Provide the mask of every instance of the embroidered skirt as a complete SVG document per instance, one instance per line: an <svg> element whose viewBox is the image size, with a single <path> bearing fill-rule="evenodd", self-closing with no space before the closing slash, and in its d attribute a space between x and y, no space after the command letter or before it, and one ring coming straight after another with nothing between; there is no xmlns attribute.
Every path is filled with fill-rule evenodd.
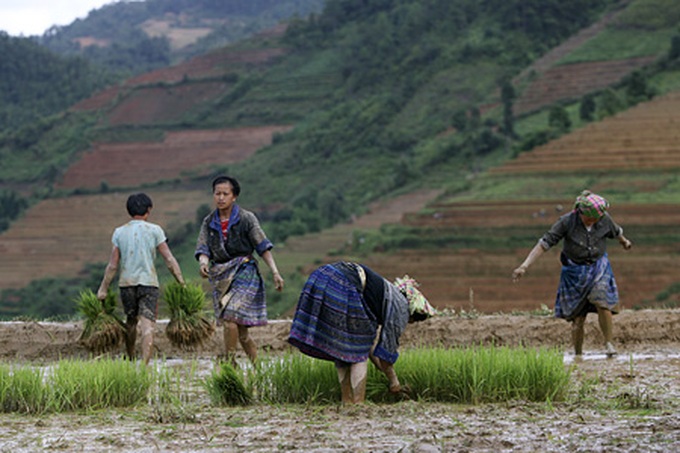
<svg viewBox="0 0 680 453"><path fill-rule="evenodd" d="M247 326L257 326L267 324L266 303L264 285L256 261L249 257L237 257L226 263L214 264L210 270L210 282L213 288L213 305L215 316L219 323L226 321Z"/></svg>
<svg viewBox="0 0 680 453"><path fill-rule="evenodd" d="M324 265L313 272L308 279L299 298L288 341L306 355L343 364L356 363L366 361L377 334L378 324L367 311L364 305L363 297L352 282L338 269L331 265Z"/></svg>
<svg viewBox="0 0 680 453"><path fill-rule="evenodd" d="M617 313L619 300L618 290L607 253L592 265L577 265L570 261L563 262L560 280L555 305L555 317L571 320L577 317L585 316L590 312L596 312L598 307L609 309L613 313Z"/></svg>

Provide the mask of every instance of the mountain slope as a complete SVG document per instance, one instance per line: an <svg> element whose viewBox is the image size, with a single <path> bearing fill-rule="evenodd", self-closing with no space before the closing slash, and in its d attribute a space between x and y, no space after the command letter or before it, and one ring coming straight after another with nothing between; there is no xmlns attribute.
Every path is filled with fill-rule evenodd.
<svg viewBox="0 0 680 453"><path fill-rule="evenodd" d="M527 55L546 51L548 42L558 44L600 16L608 2L582 4L549 3L570 21L551 28L540 22L555 19L543 10L537 22L515 20L546 7L547 3L432 1L442 10L429 10L417 2L366 2L361 5L342 0L330 2L323 15L308 22L294 23L280 39L270 37L229 47L222 55L281 49L277 57L253 64L247 59L207 67L222 70L203 77L201 69L187 77L175 69L155 72L102 94L72 110L68 115L86 115L95 125L88 131L89 147L60 149L62 164L54 179L63 188L69 172L81 165L89 179L70 178L67 186L78 192L97 188L97 177L89 178L87 159L106 150L107 164L115 168L117 148L161 150L167 137L229 130L295 126L288 132L274 135L269 146L261 148L242 161L214 163L207 171L237 174L244 187L242 204L257 211L280 249L276 252L285 261L285 241L292 235L315 233L353 218L360 220L371 202L423 189L445 194L442 202L493 199L501 203L521 199L536 202L532 194L542 191L567 202L585 186L602 189L588 177L569 175L565 179L487 175L483 170L506 163L531 136L549 129L546 110L515 117L518 139L510 140L498 109L482 113L480 107L498 101L499 81L518 73L532 61ZM532 229L470 230L444 229L439 233L409 225L386 225L377 232L354 225L333 250L308 250L309 263L288 267L292 282L300 280L302 270L321 261L346 256L374 263L376 269L389 275L432 259L434 249L443 258L437 270L449 276L427 278L428 291L439 306L454 306L471 294L446 290L451 273L461 273L449 260L483 256L495 247L507 255L493 264L502 269L525 251L511 251L507 241L518 247L534 242L543 227L537 223ZM208 103L194 102L176 112L160 107L158 116L123 106L139 97L146 99L142 106L174 105L193 85L225 84L224 91ZM145 179L144 190L206 189L210 177L197 178L179 168L174 180L163 183L170 173ZM470 287L507 281L482 266L468 268L483 275ZM99 189L125 192L134 189L121 180L112 184L100 174ZM670 42L664 42L648 55L655 58L668 50ZM664 84L678 77L668 70ZM403 257L390 255L395 248L404 251ZM632 188L620 197L638 196ZM425 210L425 216L437 214L434 207ZM619 73L621 80L633 67ZM457 21L459 28L451 28L451 20ZM507 15L516 22L502 22ZM526 92L519 90L518 103Z"/></svg>
<svg viewBox="0 0 680 453"><path fill-rule="evenodd" d="M50 28L38 41L53 51L69 55L82 55L116 73L138 74L153 69L169 65L243 39L294 17L305 17L320 10L325 0L221 0L146 0L131 2L113 2L90 12L86 18L77 20L68 26Z"/></svg>

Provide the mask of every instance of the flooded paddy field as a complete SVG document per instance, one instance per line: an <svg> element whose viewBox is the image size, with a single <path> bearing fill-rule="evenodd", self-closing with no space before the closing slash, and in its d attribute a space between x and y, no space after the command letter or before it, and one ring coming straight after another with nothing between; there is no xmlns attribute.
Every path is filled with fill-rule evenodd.
<svg viewBox="0 0 680 453"><path fill-rule="evenodd" d="M281 451L327 452L511 452L667 452L680 451L680 312L674 310L637 312L625 312L615 317L615 333L619 355L609 359L603 353L594 319L589 316L584 357L574 357L568 344L568 323L546 317L493 315L467 319L432 319L416 332L407 330L402 346L434 344L455 347L488 343L540 345L554 346L564 351L564 366L571 370L570 390L565 401L536 403L515 401L499 404L464 405L414 401L385 404L368 403L358 406L324 405L269 405L258 403L244 407L216 407L211 402L201 383L215 367L216 350L209 346L203 351L183 352L171 350L158 332L158 356L153 365L187 372L186 392L179 401L162 403L154 401L129 409L38 415L0 414L0 451L135 451L258 452ZM78 325L20 324L0 327L3 361L41 367L69 354L78 357L83 353L76 344ZM263 350L275 354L284 349L288 323L282 322L252 331ZM23 356L17 343L23 343Z"/></svg>

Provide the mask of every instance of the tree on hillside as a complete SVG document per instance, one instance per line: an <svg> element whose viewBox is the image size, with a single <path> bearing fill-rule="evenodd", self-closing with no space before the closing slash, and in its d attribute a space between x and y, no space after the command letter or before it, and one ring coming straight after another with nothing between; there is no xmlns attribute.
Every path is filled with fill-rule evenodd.
<svg viewBox="0 0 680 453"><path fill-rule="evenodd" d="M643 101L648 100L653 97L653 91L648 87L647 78L641 71L635 71L627 78L626 89L626 97L629 105L633 105Z"/></svg>
<svg viewBox="0 0 680 453"><path fill-rule="evenodd" d="M0 232L1 232L9 228L10 222L18 217L28 206L28 202L14 191L10 190L0 190Z"/></svg>
<svg viewBox="0 0 680 453"><path fill-rule="evenodd" d="M515 136L514 125L513 105L516 97L516 92L510 80L505 80L501 85L501 98L503 106L503 123L502 130L504 135L511 138Z"/></svg>
<svg viewBox="0 0 680 453"><path fill-rule="evenodd" d="M571 127L572 123L567 110L563 106L559 105L555 105L549 110L549 115L548 122L550 127L556 129L560 133L568 132Z"/></svg>
<svg viewBox="0 0 680 453"><path fill-rule="evenodd" d="M600 101L598 105L598 117L601 118L607 117L613 115L617 113L625 108L625 104L617 92L610 88L605 89L600 97Z"/></svg>
<svg viewBox="0 0 680 453"><path fill-rule="evenodd" d="M581 100L579 110L579 116L581 120L586 121L593 121L596 109L595 95L591 94L586 94Z"/></svg>
<svg viewBox="0 0 680 453"><path fill-rule="evenodd" d="M676 60L680 58L680 35L676 34L671 39L671 44L668 55L669 60L672 61Z"/></svg>

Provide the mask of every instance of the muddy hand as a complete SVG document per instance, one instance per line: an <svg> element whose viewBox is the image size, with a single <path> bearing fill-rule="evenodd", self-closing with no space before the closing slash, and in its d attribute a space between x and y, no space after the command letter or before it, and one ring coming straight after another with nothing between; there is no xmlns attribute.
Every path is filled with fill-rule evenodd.
<svg viewBox="0 0 680 453"><path fill-rule="evenodd" d="M273 275L274 282L275 286L275 289L280 292L283 290L284 286L284 280L281 275L277 272L276 271Z"/></svg>
<svg viewBox="0 0 680 453"><path fill-rule="evenodd" d="M412 391L408 385L401 385L397 386L391 386L389 390L391 394L397 397L402 400L408 400L412 399Z"/></svg>
<svg viewBox="0 0 680 453"><path fill-rule="evenodd" d="M513 271L512 275L512 279L513 283L517 283L526 272L526 267L522 266L520 266Z"/></svg>

